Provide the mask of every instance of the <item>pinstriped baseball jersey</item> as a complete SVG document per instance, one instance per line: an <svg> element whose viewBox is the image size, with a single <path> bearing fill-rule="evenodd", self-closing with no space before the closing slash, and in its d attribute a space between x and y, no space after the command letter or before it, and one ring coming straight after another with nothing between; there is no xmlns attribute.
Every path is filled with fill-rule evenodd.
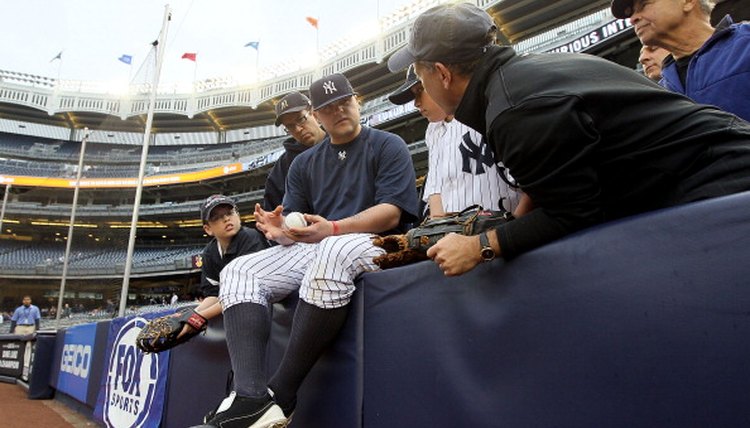
<svg viewBox="0 0 750 428"><path fill-rule="evenodd" d="M504 209L512 212L518 204L521 195L505 183L500 177L492 150L484 143L481 134L456 120L429 123L426 131L425 139L428 150L428 173L425 184L424 198L426 202L430 195L440 194L445 212L456 212L477 203L488 209L498 209L502 197Z"/></svg>

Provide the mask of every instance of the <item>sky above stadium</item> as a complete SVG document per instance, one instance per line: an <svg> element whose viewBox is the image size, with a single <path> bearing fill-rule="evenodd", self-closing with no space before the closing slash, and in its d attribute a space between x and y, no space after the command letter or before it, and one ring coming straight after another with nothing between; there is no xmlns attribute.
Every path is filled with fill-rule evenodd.
<svg viewBox="0 0 750 428"><path fill-rule="evenodd" d="M252 82L257 72L262 75L282 64L284 68L304 68L315 64L318 47L323 52L342 41L373 38L377 35L379 19L403 9L414 0L173 0L168 3L172 12L160 82L164 84L240 75L241 83ZM147 72L153 69L146 60L151 50L151 43L158 38L162 25L166 1L144 0L23 0L3 2L0 25L4 41L0 45L0 69L63 79L108 82L151 82ZM195 60L182 58L185 53L195 54ZM317 29L308 21L308 17L317 19ZM123 54L131 56L129 66Z"/></svg>

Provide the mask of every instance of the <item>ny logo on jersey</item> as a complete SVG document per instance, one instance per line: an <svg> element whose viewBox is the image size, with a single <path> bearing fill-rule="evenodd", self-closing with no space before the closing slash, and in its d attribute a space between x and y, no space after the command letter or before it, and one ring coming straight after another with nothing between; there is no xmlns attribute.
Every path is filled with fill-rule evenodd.
<svg viewBox="0 0 750 428"><path fill-rule="evenodd" d="M340 161L344 161L346 158L346 151L343 150L338 152L338 157Z"/></svg>
<svg viewBox="0 0 750 428"><path fill-rule="evenodd" d="M330 81L324 82L322 86L324 90L325 94L332 94L333 92L337 92L334 82L329 80Z"/></svg>
<svg viewBox="0 0 750 428"><path fill-rule="evenodd" d="M480 139L479 143L474 143L471 138L468 132L462 136L462 144L458 147L462 157L462 171L469 174L480 175L486 173L484 166L489 167L493 166L495 163L494 154L490 148ZM472 171L471 164L472 158L476 164L476 171Z"/></svg>

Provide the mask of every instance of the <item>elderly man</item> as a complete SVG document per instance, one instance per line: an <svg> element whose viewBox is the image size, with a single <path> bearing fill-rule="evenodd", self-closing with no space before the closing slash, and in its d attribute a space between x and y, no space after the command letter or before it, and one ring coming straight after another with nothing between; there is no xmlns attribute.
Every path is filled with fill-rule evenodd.
<svg viewBox="0 0 750 428"><path fill-rule="evenodd" d="M710 15L715 2L710 0L612 0L611 11L618 18L630 18L638 37L644 45L663 47L673 55L664 62L661 84L668 89L688 96L697 102L717 106L746 120L750 120L750 37L750 24L734 24L728 15L714 29L710 24Z"/></svg>
<svg viewBox="0 0 750 428"><path fill-rule="evenodd" d="M629 215L750 189L750 124L710 106L698 105L681 95L667 91L632 70L597 57L575 54L517 55L512 48L493 45L495 26L487 12L467 3L436 6L421 14L414 23L409 44L389 58L388 65L392 72L412 64L425 89L445 112L485 135L486 141L530 198L535 209L517 219L479 236L447 235L427 252L448 276L466 272L484 260L491 260L487 249L508 259L581 229Z"/></svg>

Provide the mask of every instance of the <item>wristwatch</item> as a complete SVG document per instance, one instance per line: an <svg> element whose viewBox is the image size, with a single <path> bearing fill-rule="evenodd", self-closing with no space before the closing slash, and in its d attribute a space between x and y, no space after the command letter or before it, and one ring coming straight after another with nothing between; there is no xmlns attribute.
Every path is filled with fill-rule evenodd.
<svg viewBox="0 0 750 428"><path fill-rule="evenodd" d="M479 235L481 249L480 251L480 255L484 262L489 262L495 258L495 253L490 244L489 239L486 232Z"/></svg>

